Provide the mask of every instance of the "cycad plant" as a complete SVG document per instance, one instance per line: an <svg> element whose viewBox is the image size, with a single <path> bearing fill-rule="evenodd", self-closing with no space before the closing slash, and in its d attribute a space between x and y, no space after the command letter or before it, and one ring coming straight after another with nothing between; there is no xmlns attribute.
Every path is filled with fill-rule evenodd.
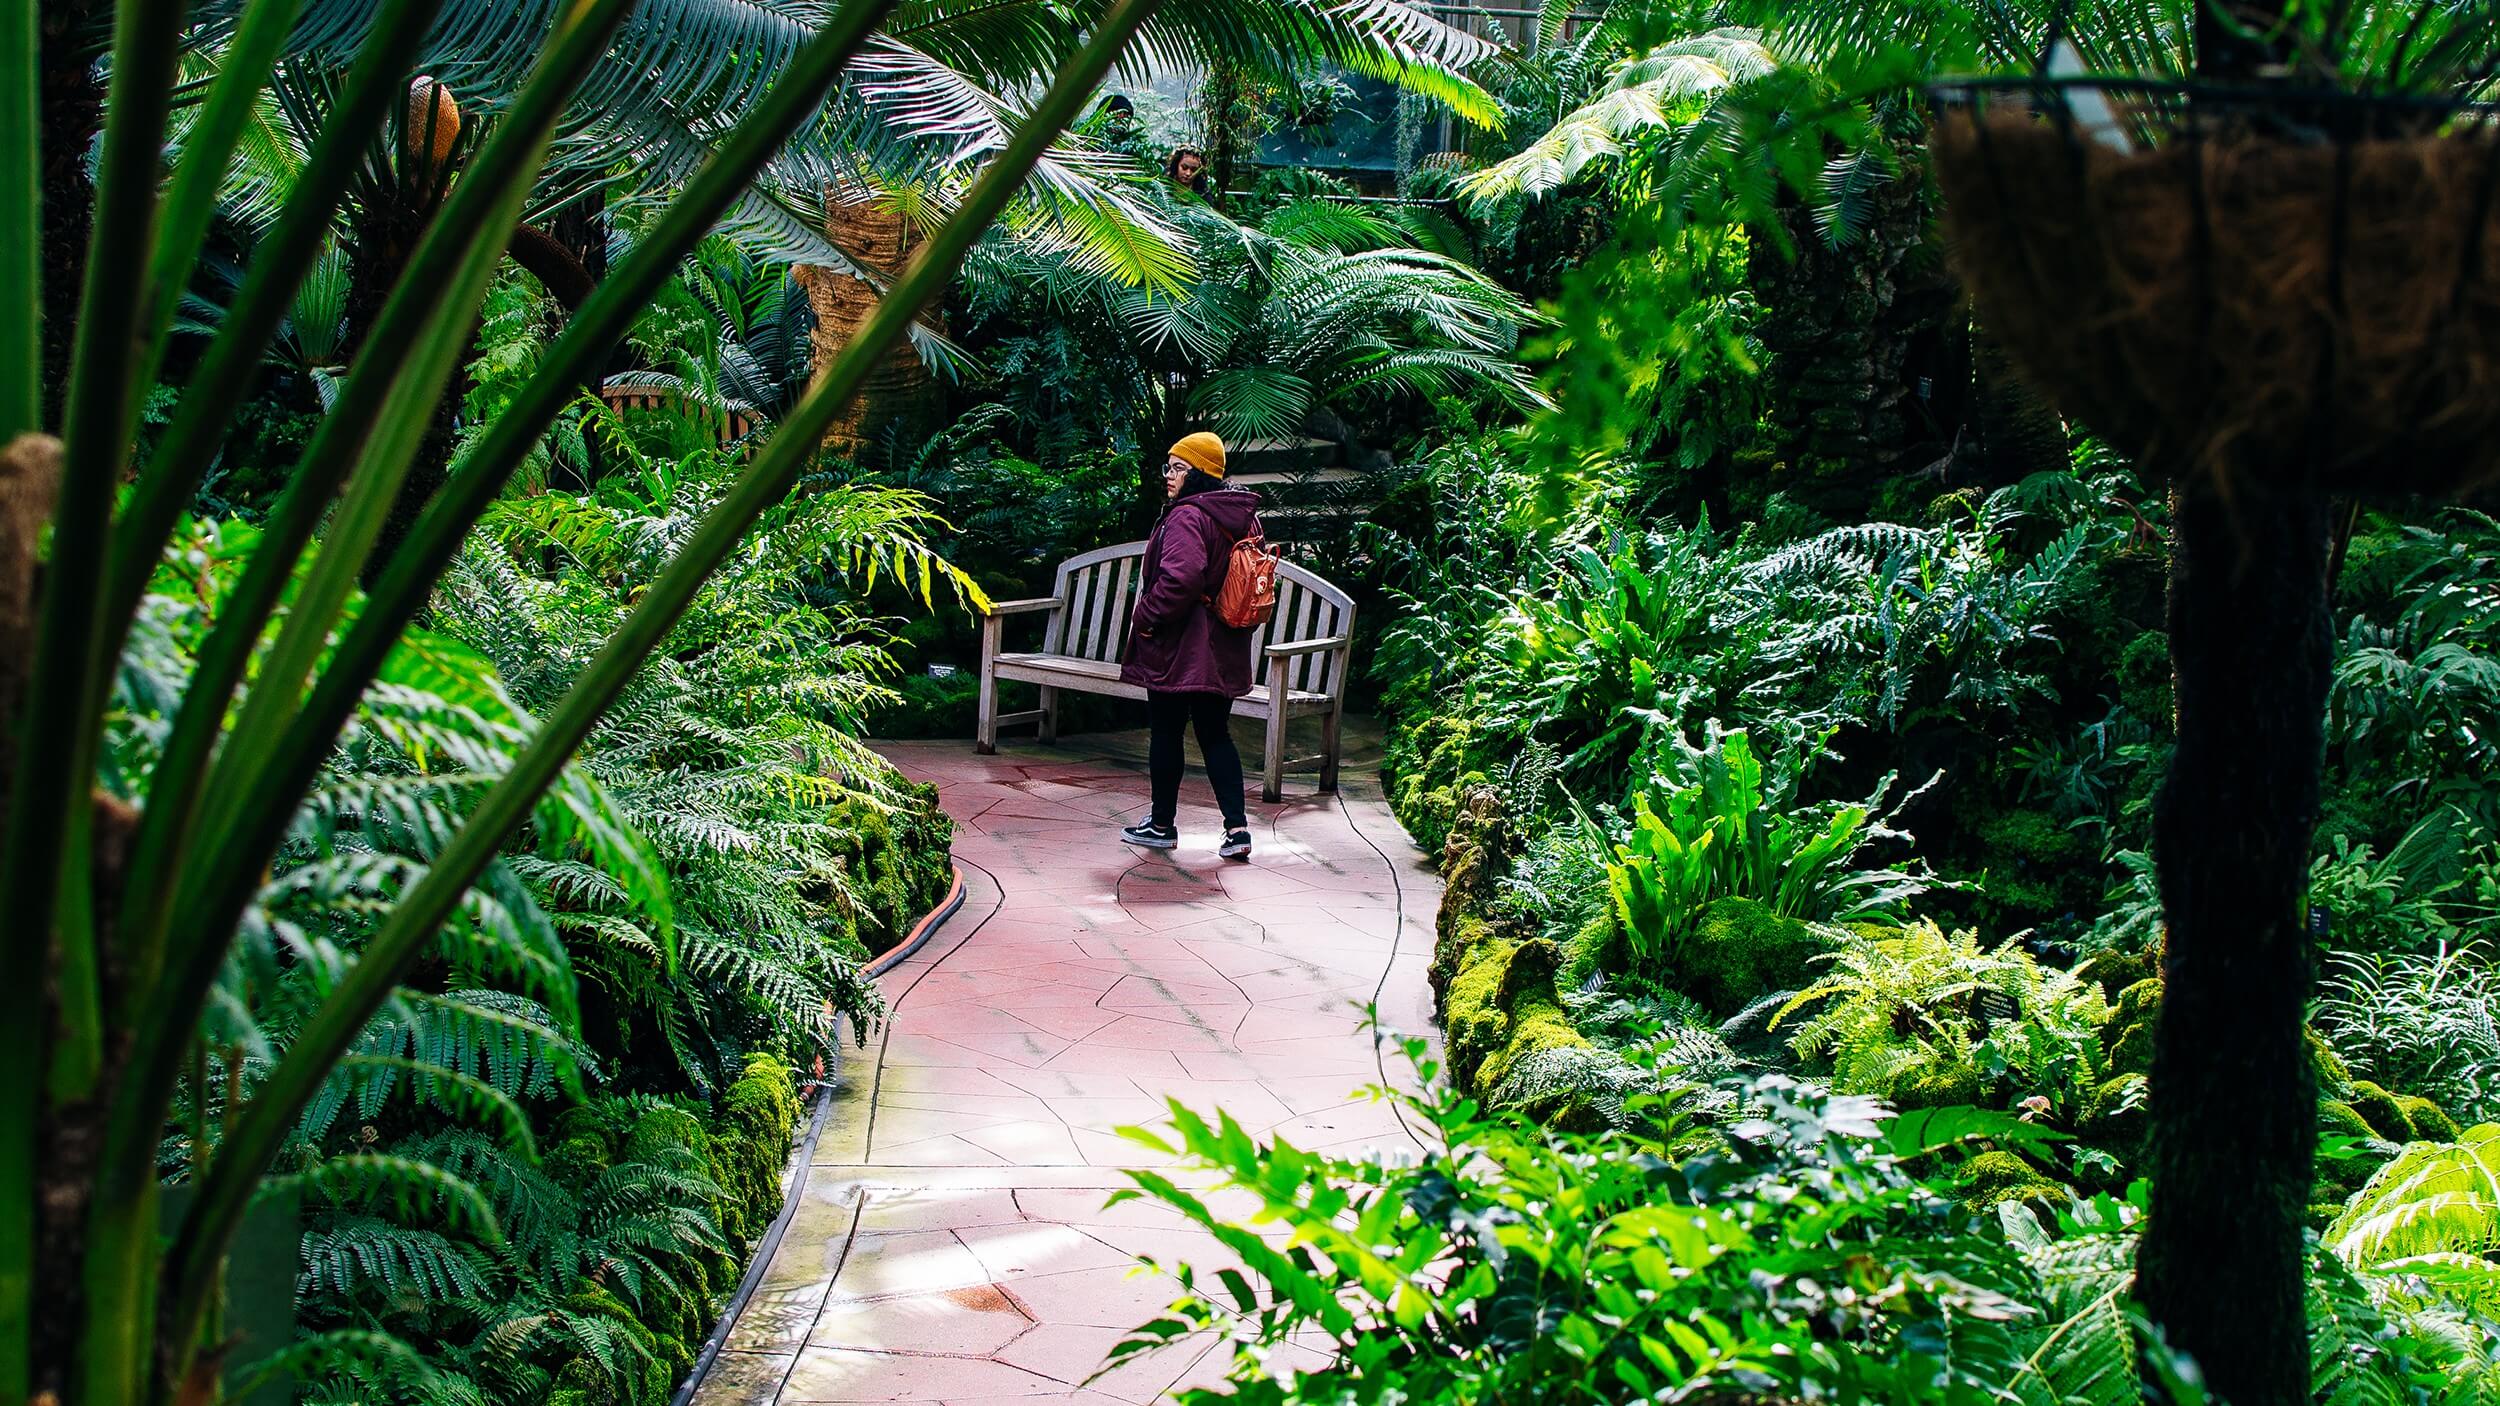
<svg viewBox="0 0 2500 1406"><path fill-rule="evenodd" d="M693 529L511 765L478 799L358 957L304 1014L292 1044L254 1098L235 1111L183 1217L161 1224L156 1157L188 1047L268 866L333 744L478 517L643 303L801 125L890 8L870 0L829 13L548 351L532 381L456 465L350 620L344 611L572 96L610 49L631 0L590 0L543 14L533 72L454 181L211 627L158 761L123 794L96 786L109 683L139 601L329 227L358 159L406 90L404 64L439 8L430 0L387 0L375 7L332 110L216 341L193 370L164 439L142 467L129 464L135 419L246 122L294 25L296 0L247 2L169 181L160 166L190 8L180 0L130 0L118 6L94 228L58 439L40 433L38 32L31 4L0 16L1 337L0 708L10 739L0 770L9 799L0 880L10 911L0 1088L0 1317L0 1399L45 1396L86 1406L207 1399L216 1393L211 1335L227 1251L258 1184L304 1110L635 672L757 520L793 486L828 424L1017 189L1155 7L1155 0L1120 0L1063 59L1049 88L809 397Z"/></svg>

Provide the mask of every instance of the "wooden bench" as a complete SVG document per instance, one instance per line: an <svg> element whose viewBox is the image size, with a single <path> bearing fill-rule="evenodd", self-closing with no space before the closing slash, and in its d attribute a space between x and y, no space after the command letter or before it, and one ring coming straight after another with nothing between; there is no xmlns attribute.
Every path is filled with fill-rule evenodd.
<svg viewBox="0 0 2500 1406"><path fill-rule="evenodd" d="M1057 741L1059 693L1066 690L1133 699L1144 699L1144 689L1120 681L1120 661L1139 590L1145 542L1137 541L1089 551L1059 564L1051 597L993 604L983 621L977 747L982 754L995 753L999 727L1035 721L1044 744ZM1264 721L1263 796L1270 803L1281 799L1284 769L1317 764L1321 792L1334 792L1338 783L1342 716L1354 607L1349 594L1290 561L1279 565L1277 614L1252 638L1257 687L1233 705L1233 714ZM1004 623L1014 615L1047 613L1042 647L1034 653L1004 652ZM1286 723L1297 716L1322 719L1323 745L1319 756L1289 760L1284 755ZM1037 684L1039 707L1001 715L997 691L1002 680Z"/></svg>

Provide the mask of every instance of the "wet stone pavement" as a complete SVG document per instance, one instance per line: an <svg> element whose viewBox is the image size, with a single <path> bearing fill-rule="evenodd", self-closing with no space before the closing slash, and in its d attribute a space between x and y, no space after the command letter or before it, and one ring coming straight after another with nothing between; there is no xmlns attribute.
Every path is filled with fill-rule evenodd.
<svg viewBox="0 0 2500 1406"><path fill-rule="evenodd" d="M1342 797L1314 796L1308 776L1290 779L1284 804L1253 806L1255 861L1230 865L1212 854L1221 824L1194 769L1184 786L1180 851L1153 855L1117 843L1117 828L1146 810L1139 737L1114 735L1055 748L1013 743L984 758L962 742L891 743L880 748L913 778L934 782L955 821L966 904L919 952L882 976L892 1017L850 1058L789 1230L696 1399L697 1406L799 1406L803 1403L1150 1403L1223 1377L1231 1351L1201 1337L1097 1376L1110 1347L1173 1300L1177 1281L1138 1265L1140 1255L1212 1272L1238 1262L1211 1237L1158 1205L1103 1203L1128 1169L1171 1161L1114 1130L1165 1123L1167 1097L1312 1149L1404 1145L1390 1108L1359 1096L1381 1073L1361 1008L1374 1000L1391 1029L1429 1030L1425 977L1439 882L1379 798L1371 766L1348 763ZM1216 1208L1247 1213L1250 1203L1217 1194Z"/></svg>

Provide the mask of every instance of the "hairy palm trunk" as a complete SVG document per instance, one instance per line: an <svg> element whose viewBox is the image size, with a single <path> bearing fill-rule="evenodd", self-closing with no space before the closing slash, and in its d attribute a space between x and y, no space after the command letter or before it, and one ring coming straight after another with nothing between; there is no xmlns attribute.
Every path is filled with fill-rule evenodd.
<svg viewBox="0 0 2500 1406"><path fill-rule="evenodd" d="M366 204L351 223L348 250L350 276L344 345L351 363L371 331L390 290L396 288L438 201L438 193L403 181L386 188L389 193ZM458 413L467 385L466 371L457 369L437 404L421 445L381 530L380 543L365 568L368 585L381 572L425 505L445 482L456 439Z"/></svg>
<svg viewBox="0 0 2500 1406"><path fill-rule="evenodd" d="M907 341L889 354L869 376L859 395L826 435L826 447L857 457L888 436L912 442L934 430L939 408L937 379ZM829 239L846 254L882 276L898 275L921 241L904 217L865 200L827 201L825 227ZM815 316L814 360L821 373L852 339L878 302L881 289L860 278L831 268L804 266L797 270ZM943 333L942 315L934 308L922 320Z"/></svg>
<svg viewBox="0 0 2500 1406"><path fill-rule="evenodd" d="M2170 620L2179 741L2155 811L2155 841L2167 934L2163 959L2165 987L2150 1078L2152 1211L2138 1260L2143 1301L2175 1345L2195 1354L2211 1384L2241 1406L2292 1406L2309 1400L2302 1230L2317 1144L2317 1086L2304 1028L2313 964L2302 905L2319 802L2324 708L2332 667L2331 625L2326 603L2329 509L2324 499L2240 481L2228 501L2207 485L2176 494Z"/></svg>
<svg viewBox="0 0 2500 1406"><path fill-rule="evenodd" d="M459 111L447 88L422 77L413 85L396 148L379 163L379 178L368 183L366 197L351 217L348 244L350 282L346 300L344 348L352 364L404 273L451 182L461 123ZM464 368L455 370L441 397L364 571L368 585L378 578L426 505L445 482L456 439L458 413L469 382Z"/></svg>
<svg viewBox="0 0 2500 1406"><path fill-rule="evenodd" d="M601 185L556 210L543 228L523 224L515 229L510 250L513 261L532 276L560 306L567 320L579 312L605 275L607 235L605 187ZM613 354L605 367L584 375L578 387L581 396L599 398L608 374L617 369ZM589 460L582 468L591 482L601 476L599 437L585 435L582 447ZM587 490L590 482L566 481L559 486ZM569 481L573 473L568 465L558 470Z"/></svg>
<svg viewBox="0 0 2500 1406"><path fill-rule="evenodd" d="M1242 63L1219 60L1210 66L1198 95L1207 146L1205 152L1213 194L1219 197L1234 186L1242 167L1251 159L1253 142L1244 128L1255 101L1252 74Z"/></svg>
<svg viewBox="0 0 2500 1406"><path fill-rule="evenodd" d="M2165 921L2164 984L2149 1086L2153 1201L2138 1260L2139 1297L2174 1345L2194 1354L2215 1393L2239 1406L2303 1406L2311 1400L2303 1219L2317 1147L2317 1082L2304 1024L2314 965L2301 905L2319 805L2325 707L2333 660L2328 571L2331 506L2285 473L2278 488L2259 463L2222 478L2174 474L2170 630L2179 741L2156 803L2155 848ZM2249 79L2270 63L2267 16L2237 0L2196 11L2197 73L2209 79ZM2262 356L2264 348L2228 347L2220 356Z"/></svg>
<svg viewBox="0 0 2500 1406"><path fill-rule="evenodd" d="M122 1078L131 1052L131 1031L113 1030L103 1040L98 1075L89 1097L66 1098L51 1090L39 1099L35 1204L32 1209L37 1290L30 1308L33 1389L39 1401L47 1390L63 1401L76 1379L82 1340L90 1209L101 1168L106 1107ZM28 434L0 451L0 839L6 839L6 802L16 782L19 713L26 706L40 600L38 546L58 488L61 465L58 441ZM94 916L98 932L110 936L135 812L115 798L98 791L93 812ZM42 1003L47 1036L57 1034L60 1016L57 973L52 973ZM120 983L120 971L108 964L98 977L108 1000ZM153 1165L117 1170L153 1182Z"/></svg>

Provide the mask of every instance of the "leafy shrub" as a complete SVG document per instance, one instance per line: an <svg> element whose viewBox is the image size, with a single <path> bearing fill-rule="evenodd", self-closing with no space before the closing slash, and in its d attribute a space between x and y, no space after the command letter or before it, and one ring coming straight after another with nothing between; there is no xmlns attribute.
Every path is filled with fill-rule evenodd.
<svg viewBox="0 0 2500 1406"><path fill-rule="evenodd" d="M843 733L875 656L803 597L794 578L822 564L896 563L879 505L837 498L789 521L797 554L735 564L689 616L672 655L648 671L443 930L431 959L373 1018L294 1131L283 1157L306 1191L306 1258L299 1305L308 1336L277 1362L324 1400L658 1406L690 1365L744 1243L774 1212L795 1108L793 1063L828 1047L833 1007L865 1020L876 1008L855 959L932 903L944 883L947 824L927 789L910 786ZM169 1178L192 1176L237 1100L256 1095L303 1018L535 727L528 710L563 690L713 487L680 463L592 498L553 494L498 516L506 544L474 540L436 600L436 631L410 631L339 742L286 840L219 987L161 1162ZM156 579L122 664L105 774L143 776L180 699L206 622L255 536L247 524L192 523L176 565Z"/></svg>
<svg viewBox="0 0 2500 1406"><path fill-rule="evenodd" d="M2500 1392L2500 1326L2500 1199L2500 1125L2485 1123L2446 1142L2409 1145L2356 1192L2324 1234L2325 1244L2365 1285L2374 1304L2416 1340L2447 1400L2488 1400Z"/></svg>
<svg viewBox="0 0 2500 1406"><path fill-rule="evenodd" d="M1707 1150L1670 1162L1655 1150L1689 1130L1677 1097L1645 1100L1639 1131L1575 1135L1479 1118L1472 1103L1447 1096L1391 1095L1424 1134L1422 1154L1340 1159L1253 1137L1227 1116L1213 1125L1179 1108L1172 1150L1258 1199L1251 1225L1218 1216L1200 1193L1156 1171L1131 1172L1140 1190L1209 1229L1245 1266L1204 1279L1183 1268L1190 1295L1120 1348L1125 1355L1192 1333L1231 1330L1243 1339L1228 1386L1184 1392L1184 1402L1631 1401L1677 1398L1998 1401L2019 1382L2062 1396L2040 1373L2062 1367L2037 1277L1996 1230L1909 1176L1879 1141L1887 1114L1879 1104L1766 1077L1740 1090L1755 1115L1706 1137ZM1286 1378L1261 1366L1268 1350L1289 1340L1322 1350L1328 1362ZM1290 1227L1289 1242L1260 1238L1259 1222Z"/></svg>
<svg viewBox="0 0 2500 1406"><path fill-rule="evenodd" d="M1663 813L1647 793L1636 799L1631 827L1607 869L1610 894L1633 961L1650 970L1672 972L1691 965L1684 950L1708 905L1725 896L1755 899L1777 917L1843 921L1887 912L1925 887L1917 877L1897 870L1859 870L1851 864L1866 846L1892 832L1871 823L1867 806L1840 806L1821 819L1773 808L1765 799L1762 768L1744 732L1728 732L1716 752L1702 754L1695 783L1667 794Z"/></svg>
<svg viewBox="0 0 2500 1406"><path fill-rule="evenodd" d="M890 686L893 699L871 709L866 726L872 736L901 739L941 737L958 738L970 735L975 723L979 685L978 673L966 671L944 678L921 673L903 675Z"/></svg>
<svg viewBox="0 0 2500 1406"><path fill-rule="evenodd" d="M2042 506L2038 494L2020 485L2001 489L1929 529L1879 522L1845 526L1766 556L1749 569L1756 588L1780 602L1791 627L1766 640L1761 658L1767 666L1813 671L1835 714L1866 718L1894 731L1905 731L1926 720L1950 720L1978 726L2006 723L2022 706L2056 699L2043 659L2056 640L2051 626L2082 581L2091 550L2114 539L2116 531L2091 510L2095 497L2061 510L2073 519L2044 546L2026 555L2016 547L2017 531Z"/></svg>
<svg viewBox="0 0 2500 1406"><path fill-rule="evenodd" d="M2430 949L2460 941L2460 923L2490 910L2486 903L2475 903L2477 880L2487 882L2497 866L2491 841L2462 810L2447 806L2420 819L2382 855L2346 834L2321 835L2310 873L2309 903L2324 914L2330 938L2341 948L2374 953Z"/></svg>
<svg viewBox="0 0 2500 1406"><path fill-rule="evenodd" d="M1520 592L1491 627L1493 646L1482 688L1487 721L1515 737L1545 737L1561 749L1567 775L1614 774L1653 725L1681 726L1686 718L1725 714L1730 682L1752 661L1747 642L1756 613L1744 595L1741 557L1721 550L1706 523L1687 532L1617 533L1605 551L1583 545L1563 554L1550 591Z"/></svg>
<svg viewBox="0 0 2500 1406"><path fill-rule="evenodd" d="M2483 781L2500 769L2500 522L2480 513L2451 509L2434 526L2405 527L2373 566L2391 583L2383 610L2356 613L2337 652L2328 731L2337 759L2354 784L2405 802L2418 814L2452 803L2466 807L2484 830L2500 829L2500 796Z"/></svg>
<svg viewBox="0 0 2500 1406"><path fill-rule="evenodd" d="M2334 960L2318 1010L2318 1022L2342 1057L2380 1085L2425 1096L2468 1123L2500 1120L2500 1008L2500 978L2481 944L2467 943L2426 953L2346 954Z"/></svg>
<svg viewBox="0 0 2500 1406"><path fill-rule="evenodd" d="M1786 1003L1772 1024L1809 1007L1814 1012L1788 1040L1801 1058L1827 1060L1837 1087L1915 1107L1987 1102L2001 1107L2023 1097L2041 1096L2071 1125L2081 1115L2086 1099L2117 1072L2099 1039L2112 1008L2098 986L2039 962L2015 945L1984 949L1972 930L1947 934L1931 921L1899 929L1850 933L1828 960L1830 973Z"/></svg>

